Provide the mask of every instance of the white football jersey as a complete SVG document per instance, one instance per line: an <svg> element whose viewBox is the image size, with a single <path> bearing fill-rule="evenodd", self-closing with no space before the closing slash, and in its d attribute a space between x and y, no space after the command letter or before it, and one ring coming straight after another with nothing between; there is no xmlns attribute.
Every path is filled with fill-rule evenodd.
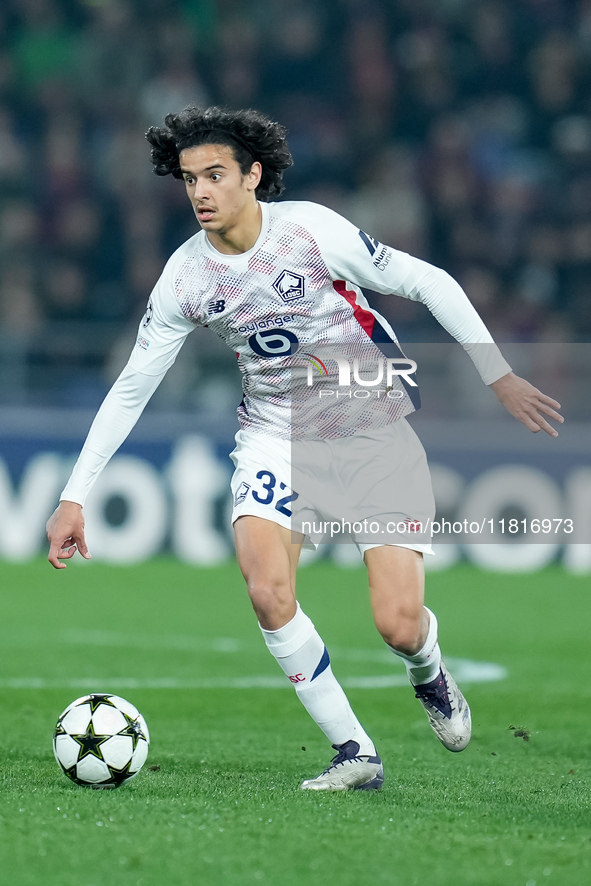
<svg viewBox="0 0 591 886"><path fill-rule="evenodd" d="M227 256L215 250L202 230L173 253L153 291L129 361L100 407L61 499L83 503L97 477L135 425L141 412L175 359L187 335L198 325L210 327L236 354L243 377L244 399L237 412L242 429L288 439L341 437L384 426L412 411L420 401L412 375L388 373L389 361L404 360L391 327L379 313L369 307L360 287L423 302L446 330L462 344L487 385L511 371L463 290L447 273L427 263L377 242L333 211L311 202L262 203L262 232L249 252Z"/></svg>
<svg viewBox="0 0 591 886"><path fill-rule="evenodd" d="M321 438L348 436L370 427L382 427L419 406L418 390L411 374L395 372L412 366L404 358L390 324L369 305L360 287L418 299L437 269L408 255L381 244L326 207L306 202L261 203L262 229L251 250L235 256L218 253L202 230L174 252L151 296L129 365L145 375L159 375L170 367L187 334L196 325L207 326L235 352L243 378L244 400L237 410L241 428L286 438L312 434ZM444 313L451 318L464 323L460 340L466 343L493 341L458 285L445 274L450 291ZM338 370L347 365L359 384L348 385ZM394 359L394 373L388 372L387 358ZM510 370L505 364L496 377ZM337 356L348 362L339 366Z"/></svg>

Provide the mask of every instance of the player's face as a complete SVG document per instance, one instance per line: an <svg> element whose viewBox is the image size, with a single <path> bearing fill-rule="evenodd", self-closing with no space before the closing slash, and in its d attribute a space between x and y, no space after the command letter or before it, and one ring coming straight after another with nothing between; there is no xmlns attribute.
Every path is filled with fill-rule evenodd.
<svg viewBox="0 0 591 886"><path fill-rule="evenodd" d="M180 152L180 165L189 199L201 227L211 235L223 237L247 218L257 206L255 191L260 181L261 165L255 162L247 174L243 175L230 147L223 145L211 145L207 144L186 149Z"/></svg>

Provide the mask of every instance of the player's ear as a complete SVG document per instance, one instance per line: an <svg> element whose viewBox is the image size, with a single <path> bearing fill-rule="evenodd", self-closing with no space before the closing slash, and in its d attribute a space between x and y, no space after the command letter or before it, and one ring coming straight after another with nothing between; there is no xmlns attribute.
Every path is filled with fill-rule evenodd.
<svg viewBox="0 0 591 886"><path fill-rule="evenodd" d="M247 188L254 191L259 185L261 180L262 174L262 166L260 162L256 161L252 164L250 171L247 174Z"/></svg>

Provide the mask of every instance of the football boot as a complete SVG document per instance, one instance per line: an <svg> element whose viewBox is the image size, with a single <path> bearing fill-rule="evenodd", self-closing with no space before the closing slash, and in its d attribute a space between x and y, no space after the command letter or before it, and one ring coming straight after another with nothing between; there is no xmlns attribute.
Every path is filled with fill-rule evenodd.
<svg viewBox="0 0 591 886"><path fill-rule="evenodd" d="M350 740L343 744L331 746L338 752L330 764L318 777L302 781L301 788L305 790L332 791L361 790L381 790L384 780L384 772L381 759L377 754L373 756L359 754L360 746L356 741Z"/></svg>
<svg viewBox="0 0 591 886"><path fill-rule="evenodd" d="M466 700L442 660L438 676L432 681L414 687L416 696L423 705L432 728L443 745L452 752L459 752L466 748L470 740L471 734L471 718L470 709Z"/></svg>

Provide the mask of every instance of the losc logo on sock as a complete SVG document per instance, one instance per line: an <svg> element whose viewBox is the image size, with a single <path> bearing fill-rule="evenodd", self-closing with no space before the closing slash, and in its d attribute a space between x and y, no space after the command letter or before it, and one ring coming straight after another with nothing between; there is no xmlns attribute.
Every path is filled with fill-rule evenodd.
<svg viewBox="0 0 591 886"><path fill-rule="evenodd" d="M302 682L304 682L306 678L300 673L292 676L289 676L289 680L293 683L296 684Z"/></svg>

